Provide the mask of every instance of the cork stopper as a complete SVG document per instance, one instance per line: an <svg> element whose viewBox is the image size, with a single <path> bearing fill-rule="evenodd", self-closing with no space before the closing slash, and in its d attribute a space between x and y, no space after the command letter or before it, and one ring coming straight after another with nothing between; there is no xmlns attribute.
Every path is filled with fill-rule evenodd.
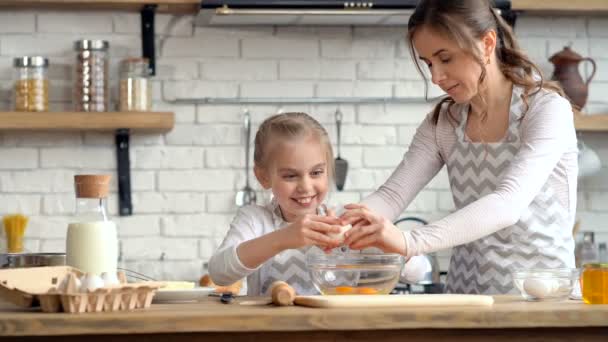
<svg viewBox="0 0 608 342"><path fill-rule="evenodd" d="M74 175L75 185L76 198L106 198L109 192L109 186L111 175Z"/></svg>

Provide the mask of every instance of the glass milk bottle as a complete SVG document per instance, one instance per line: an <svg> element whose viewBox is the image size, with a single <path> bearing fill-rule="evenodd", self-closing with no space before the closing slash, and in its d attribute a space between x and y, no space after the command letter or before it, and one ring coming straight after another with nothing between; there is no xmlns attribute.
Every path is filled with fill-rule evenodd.
<svg viewBox="0 0 608 342"><path fill-rule="evenodd" d="M76 213L73 222L68 225L66 253L67 264L84 272L99 275L104 272L116 274L117 269L118 247L116 224L108 219L106 204L106 199L109 189L111 175L75 175Z"/></svg>

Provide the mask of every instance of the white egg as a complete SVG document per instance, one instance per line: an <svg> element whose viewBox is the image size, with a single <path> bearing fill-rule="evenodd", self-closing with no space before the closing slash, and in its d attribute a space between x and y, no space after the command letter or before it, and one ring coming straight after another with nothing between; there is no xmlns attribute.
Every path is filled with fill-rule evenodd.
<svg viewBox="0 0 608 342"><path fill-rule="evenodd" d="M524 290L528 295L536 298L541 299L548 297L554 294L559 288L559 284L554 280L550 279L545 279L531 278L524 280L523 286Z"/></svg>
<svg viewBox="0 0 608 342"><path fill-rule="evenodd" d="M337 239L341 242L343 242L345 238L344 235L348 230L352 229L352 225L349 224L347 225L340 227L340 231L339 233L335 233L327 234L332 238Z"/></svg>
<svg viewBox="0 0 608 342"><path fill-rule="evenodd" d="M85 292L89 291L90 292L95 290L104 286L104 282L102 278L99 276L91 273L87 273L86 275L82 277L81 281L81 285L80 292Z"/></svg>
<svg viewBox="0 0 608 342"><path fill-rule="evenodd" d="M103 272L101 275L101 277L104 283L104 286L109 286L120 285L120 283L118 279L117 274L112 272Z"/></svg>

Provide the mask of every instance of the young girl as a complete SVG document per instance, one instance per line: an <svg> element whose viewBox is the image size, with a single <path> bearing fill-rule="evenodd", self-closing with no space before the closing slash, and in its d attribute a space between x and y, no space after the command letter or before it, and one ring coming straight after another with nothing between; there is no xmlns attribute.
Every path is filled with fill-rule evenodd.
<svg viewBox="0 0 608 342"><path fill-rule="evenodd" d="M255 137L254 174L264 189L271 189L274 197L271 203L265 206L251 205L239 209L223 242L209 262L209 274L214 283L225 286L247 276L248 295L265 295L275 280L287 281L300 295L317 293L310 278L306 263L307 253L323 253L322 249L330 249L338 246L341 241L328 235L340 232L339 220L335 217L318 215L318 211L324 201L328 191L333 170L333 155L331 146L326 130L315 120L305 113L286 113L270 117L262 123ZM402 275L405 280L416 281L422 277L427 266L423 257L409 262Z"/></svg>
<svg viewBox="0 0 608 342"><path fill-rule="evenodd" d="M539 70L520 49L511 29L494 11L487 0L421 0L409 21L408 36L413 55L428 67L433 82L448 94L420 126L403 161L383 186L360 204L349 205L342 222L354 223L344 243L355 249L373 246L379 247L388 252L398 252L408 257L452 247L453 252L448 272L447 291L453 293L516 293L510 272L516 269L574 267L572 230L576 206L577 170L577 147L572 107L558 86L545 80ZM437 173L443 166L447 166L452 193L457 210L443 219L402 234L390 222L402 212L416 195Z"/></svg>

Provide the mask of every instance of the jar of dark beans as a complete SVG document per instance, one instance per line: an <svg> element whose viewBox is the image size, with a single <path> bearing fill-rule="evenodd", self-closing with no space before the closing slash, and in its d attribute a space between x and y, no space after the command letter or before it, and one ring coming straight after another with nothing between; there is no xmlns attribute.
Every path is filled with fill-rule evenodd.
<svg viewBox="0 0 608 342"><path fill-rule="evenodd" d="M109 111L109 80L108 76L109 60L109 42L102 40L80 40L75 42L74 47L76 54L74 101L76 111L95 112Z"/></svg>

